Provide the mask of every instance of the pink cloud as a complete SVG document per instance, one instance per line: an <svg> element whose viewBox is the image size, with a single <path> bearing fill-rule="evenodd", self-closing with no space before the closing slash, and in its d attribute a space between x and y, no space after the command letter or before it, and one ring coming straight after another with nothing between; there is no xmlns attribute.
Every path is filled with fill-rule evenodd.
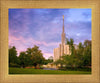
<svg viewBox="0 0 100 83"><path fill-rule="evenodd" d="M47 43L43 41L39 41L35 40L31 37L30 37L26 39L23 37L22 36L18 37L18 38L10 34L9 35L9 45L14 46L15 46L18 54L17 56L19 56L19 53L22 51L26 51L26 49L33 46L34 45L43 45L48 47L49 46L58 46L59 44L59 42L57 42L53 43L55 42ZM43 54L43 55L46 59L51 56L53 56L53 54L51 53L45 52L44 49L43 51L41 47L41 49ZM27 44L28 44L28 45L27 46Z"/></svg>

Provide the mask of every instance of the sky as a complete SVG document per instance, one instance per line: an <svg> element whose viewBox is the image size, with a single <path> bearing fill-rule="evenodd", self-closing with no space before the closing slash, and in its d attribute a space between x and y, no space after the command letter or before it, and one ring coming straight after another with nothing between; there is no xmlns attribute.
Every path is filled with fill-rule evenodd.
<svg viewBox="0 0 100 83"><path fill-rule="evenodd" d="M27 48L32 47L35 45L39 46L39 49L42 50L43 56L47 59L51 56L53 56L53 49L58 47L61 42L61 37L63 22L63 14L64 16L64 25L66 36L68 39L72 38L74 39L74 43L77 44L80 42L84 42L86 40L91 40L91 9L9 9L9 46L15 46L18 54L16 55L19 56L19 53L23 51L26 51Z"/></svg>

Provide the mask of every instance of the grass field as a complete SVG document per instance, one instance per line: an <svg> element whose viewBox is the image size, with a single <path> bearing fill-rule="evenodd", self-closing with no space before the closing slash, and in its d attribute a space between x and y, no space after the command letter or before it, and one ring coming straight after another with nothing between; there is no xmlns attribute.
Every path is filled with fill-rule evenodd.
<svg viewBox="0 0 100 83"><path fill-rule="evenodd" d="M19 68L9 68L9 74L91 74L91 72L89 71L69 71L55 70L46 70L38 69L34 69L30 68L32 69Z"/></svg>

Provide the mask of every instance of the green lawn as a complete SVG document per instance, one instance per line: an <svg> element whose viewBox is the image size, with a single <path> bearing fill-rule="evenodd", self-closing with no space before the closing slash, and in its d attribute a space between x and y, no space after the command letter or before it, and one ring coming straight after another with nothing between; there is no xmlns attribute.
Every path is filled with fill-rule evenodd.
<svg viewBox="0 0 100 83"><path fill-rule="evenodd" d="M91 72L89 71L69 71L55 70L46 70L38 69L34 69L30 68L32 69L19 68L9 68L9 74L91 74Z"/></svg>

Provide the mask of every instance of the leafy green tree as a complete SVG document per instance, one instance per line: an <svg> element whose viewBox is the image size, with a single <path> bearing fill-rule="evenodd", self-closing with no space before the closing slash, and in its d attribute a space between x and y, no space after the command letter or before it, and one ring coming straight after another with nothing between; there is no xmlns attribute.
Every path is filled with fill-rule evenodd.
<svg viewBox="0 0 100 83"><path fill-rule="evenodd" d="M87 40L85 40L83 46L81 42L79 43L77 51L77 56L79 63L80 61L79 65L80 67L87 66L91 66L91 41Z"/></svg>
<svg viewBox="0 0 100 83"><path fill-rule="evenodd" d="M35 45L34 47L30 48L28 48L26 52L28 56L29 55L31 58L31 65L34 65L36 69L36 67L38 64L40 65L43 64L45 59L44 58L42 53L40 49L39 51L39 47Z"/></svg>
<svg viewBox="0 0 100 83"><path fill-rule="evenodd" d="M46 59L43 61L43 65L44 63L45 65L49 63L52 63L54 61L51 59Z"/></svg>
<svg viewBox="0 0 100 83"><path fill-rule="evenodd" d="M53 56L51 56L47 59L53 60Z"/></svg>
<svg viewBox="0 0 100 83"><path fill-rule="evenodd" d="M91 40L85 40L84 43L84 47L91 47Z"/></svg>
<svg viewBox="0 0 100 83"><path fill-rule="evenodd" d="M69 41L67 37L66 39L66 44L68 44L70 48L69 48L71 52L71 54L72 56L75 52L74 43L74 41L71 37Z"/></svg>
<svg viewBox="0 0 100 83"><path fill-rule="evenodd" d="M66 38L66 44L70 45L70 40L69 42L68 38Z"/></svg>
<svg viewBox="0 0 100 83"><path fill-rule="evenodd" d="M12 64L17 64L17 52L15 46L11 47L9 49L9 64L14 63Z"/></svg>
<svg viewBox="0 0 100 83"><path fill-rule="evenodd" d="M69 60L70 62L70 56L68 55L64 55L63 57L62 55L62 59L64 63L66 66L67 67L71 66L70 65Z"/></svg>
<svg viewBox="0 0 100 83"><path fill-rule="evenodd" d="M83 66L83 58L84 48L81 42L80 42L78 46L77 53L76 55L78 56L76 56L78 61L78 66L81 67Z"/></svg>
<svg viewBox="0 0 100 83"><path fill-rule="evenodd" d="M85 40L84 45L84 57L83 55L84 59L83 62L84 60L84 64L82 65L87 66L91 66L91 51L92 53L91 48L91 41L89 40Z"/></svg>
<svg viewBox="0 0 100 83"><path fill-rule="evenodd" d="M64 62L62 59L60 59L56 61L55 60L54 64L59 65L60 64L62 69Z"/></svg>
<svg viewBox="0 0 100 83"><path fill-rule="evenodd" d="M70 43L71 55L74 55L74 48L75 50L74 45L74 41L71 37L70 42Z"/></svg>
<svg viewBox="0 0 100 83"><path fill-rule="evenodd" d="M91 55L84 55L83 58L83 66L91 66Z"/></svg>
<svg viewBox="0 0 100 83"><path fill-rule="evenodd" d="M69 44L70 45L71 55L63 55L59 60L55 61L55 64L59 64L66 65L66 68L71 67L72 69L75 68L79 68L91 66L91 41L89 40L85 40L83 45L81 42L80 42L77 49L74 48L74 40L72 39L68 40L67 38L67 44Z"/></svg>
<svg viewBox="0 0 100 83"><path fill-rule="evenodd" d="M20 64L22 68L23 66L23 68L30 65L30 60L31 62L30 58L31 57L27 55L26 52L20 52L19 59L19 63L20 61L19 65Z"/></svg>
<svg viewBox="0 0 100 83"><path fill-rule="evenodd" d="M76 61L78 61L76 57L76 56L65 55L61 57L63 58L65 65L66 63L66 68L69 67L73 67L71 68L78 67L78 62Z"/></svg>
<svg viewBox="0 0 100 83"><path fill-rule="evenodd" d="M46 59L47 63L52 63L53 61L53 56L50 56L47 60Z"/></svg>

